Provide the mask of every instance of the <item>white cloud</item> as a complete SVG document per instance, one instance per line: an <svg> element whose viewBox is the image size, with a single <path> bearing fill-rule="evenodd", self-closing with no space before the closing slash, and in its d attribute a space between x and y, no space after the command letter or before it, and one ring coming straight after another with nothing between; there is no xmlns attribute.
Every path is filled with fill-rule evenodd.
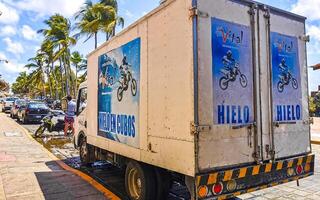
<svg viewBox="0 0 320 200"><path fill-rule="evenodd" d="M135 15L128 10L125 10L125 15L130 18L133 18L134 16Z"/></svg>
<svg viewBox="0 0 320 200"><path fill-rule="evenodd" d="M318 0L298 0L296 4L293 5L291 11L297 14L305 16L309 19L312 20L319 20L320 18L320 11L319 13L320 7L320 1Z"/></svg>
<svg viewBox="0 0 320 200"><path fill-rule="evenodd" d="M5 26L0 29L0 35L3 36L12 36L16 34L17 32L15 27L8 25Z"/></svg>
<svg viewBox="0 0 320 200"><path fill-rule="evenodd" d="M10 4L12 6L22 10L36 12L39 16L52 15L58 13L63 15L67 17L70 17L74 15L84 3L86 1L84 0L33 0L23 0L16 2L12 2L8 0L5 1Z"/></svg>
<svg viewBox="0 0 320 200"><path fill-rule="evenodd" d="M22 45L18 42L15 42L13 41L8 37L4 38L3 40L6 44L7 45L6 50L7 51L12 53L16 55L24 53L24 49Z"/></svg>
<svg viewBox="0 0 320 200"><path fill-rule="evenodd" d="M307 25L306 27L307 31L307 35L310 35L312 41L314 39L320 41L320 28L319 26L311 25Z"/></svg>
<svg viewBox="0 0 320 200"><path fill-rule="evenodd" d="M27 25L23 25L22 30L21 28L21 32L24 38L28 40L33 40L37 39L37 32L31 28L31 27Z"/></svg>
<svg viewBox="0 0 320 200"><path fill-rule="evenodd" d="M16 9L13 8L4 3L0 2L0 10L2 14L0 18L0 23L5 24L14 24L18 22L19 20L19 15Z"/></svg>

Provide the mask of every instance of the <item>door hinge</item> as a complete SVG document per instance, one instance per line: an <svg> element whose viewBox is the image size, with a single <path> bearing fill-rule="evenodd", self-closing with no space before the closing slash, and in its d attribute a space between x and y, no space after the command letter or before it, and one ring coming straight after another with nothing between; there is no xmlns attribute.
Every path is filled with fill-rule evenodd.
<svg viewBox="0 0 320 200"><path fill-rule="evenodd" d="M208 18L209 16L209 14L205 12L203 12L199 10L195 7L193 7L189 9L190 12L189 17L192 18L196 16L202 17L204 18Z"/></svg>
<svg viewBox="0 0 320 200"><path fill-rule="evenodd" d="M310 42L310 35L301 35L303 36L299 36L299 39L305 42Z"/></svg>
<svg viewBox="0 0 320 200"><path fill-rule="evenodd" d="M211 126L209 125L197 125L193 123L191 123L191 133L195 135L199 133L200 132L209 132L211 130Z"/></svg>

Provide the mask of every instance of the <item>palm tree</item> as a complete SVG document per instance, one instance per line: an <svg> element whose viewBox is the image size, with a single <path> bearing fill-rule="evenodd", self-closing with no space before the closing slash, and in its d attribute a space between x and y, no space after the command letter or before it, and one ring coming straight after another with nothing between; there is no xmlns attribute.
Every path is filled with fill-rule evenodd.
<svg viewBox="0 0 320 200"><path fill-rule="evenodd" d="M12 84L12 92L16 94L23 94L25 95L29 93L32 88L30 82L32 77L25 72L21 72L16 79L15 83Z"/></svg>
<svg viewBox="0 0 320 200"><path fill-rule="evenodd" d="M107 41L112 37L115 35L115 30L117 25L122 27L123 29L124 25L124 18L120 16L118 16L118 5L117 0L100 0L100 3L104 4L104 5L113 7L115 10L115 16L113 16L113 18L105 21L111 21L110 23L106 24L105 25L103 30L106 34L106 41Z"/></svg>
<svg viewBox="0 0 320 200"><path fill-rule="evenodd" d="M32 71L31 81L34 82L38 83L37 87L38 86L42 86L42 96L46 97L45 83L44 70L43 68L44 64L44 58L42 54L38 54L34 57L29 59L28 62L31 62L28 64L24 66L28 68L29 69L34 69L33 73Z"/></svg>
<svg viewBox="0 0 320 200"><path fill-rule="evenodd" d="M110 31L111 27L110 24L115 17L116 15L115 7L114 9L113 7L100 3L93 4L92 1L88 0L78 13L76 14L75 19L80 21L76 22L76 27L81 31L76 35L77 39L79 36L86 35L87 37L86 41L91 38L94 37L95 45L95 50L97 47L97 35L100 29L101 30L105 30Z"/></svg>
<svg viewBox="0 0 320 200"><path fill-rule="evenodd" d="M75 85L74 90L75 88L74 92L75 90L74 94L78 93L77 92L78 85L77 78L78 80L79 65L83 60L83 56L77 51L76 51L71 54L71 59L70 57L71 62L75 68Z"/></svg>
<svg viewBox="0 0 320 200"><path fill-rule="evenodd" d="M69 95L70 93L70 86L69 82L71 78L70 59L70 46L72 46L76 44L76 38L71 36L71 24L70 20L67 19L61 15L57 14L55 14L45 21L45 24L47 24L49 28L47 29L42 29L37 32L42 33L45 37L45 39L51 41L54 49L57 49L53 58L53 60L59 60L61 72L63 71L62 69L62 65L63 65L65 82L66 82L66 94Z"/></svg>
<svg viewBox="0 0 320 200"><path fill-rule="evenodd" d="M54 50L52 41L48 40L44 40L41 46L41 51L46 58L47 63L47 74L50 90L52 96L52 88L55 88L55 96L54 94L55 99L58 98L58 88L53 86L50 76L53 75L52 77L55 82L57 82L57 78L54 72L53 74L52 71L54 71L54 62L57 60L54 60Z"/></svg>

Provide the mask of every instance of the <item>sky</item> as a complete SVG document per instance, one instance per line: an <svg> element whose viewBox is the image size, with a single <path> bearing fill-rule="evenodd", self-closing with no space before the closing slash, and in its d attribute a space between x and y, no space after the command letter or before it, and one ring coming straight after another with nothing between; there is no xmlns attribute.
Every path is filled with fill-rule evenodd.
<svg viewBox="0 0 320 200"><path fill-rule="evenodd" d="M74 13L78 11L86 0L0 0L0 10L2 14L0 18L0 59L8 59L9 63L0 62L0 73L4 79L10 83L14 82L19 72L25 71L24 65L28 64L28 59L34 56L40 45L43 38L41 34L37 34L37 30L45 28L43 21L51 15L58 13L67 17L74 23ZM311 40L308 44L308 64L309 66L320 62L320 0L257 0L260 2L292 12L307 17L307 34L311 36ZM129 25L159 5L159 0L118 0L119 8L119 15L125 19L125 27ZM76 50L85 56L94 49L94 43L93 38L84 43L85 38L81 38L78 42L76 46L72 47L72 50ZM313 71L312 68L309 72L309 86L310 90L316 90L320 82L320 71ZM102 33L99 36L98 44L103 44L105 36Z"/></svg>

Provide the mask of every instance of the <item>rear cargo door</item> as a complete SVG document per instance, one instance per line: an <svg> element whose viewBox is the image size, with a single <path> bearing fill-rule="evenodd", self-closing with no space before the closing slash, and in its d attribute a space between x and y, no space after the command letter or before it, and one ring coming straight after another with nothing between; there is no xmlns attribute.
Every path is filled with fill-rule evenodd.
<svg viewBox="0 0 320 200"><path fill-rule="evenodd" d="M250 6L240 4L232 1L220 0L197 0L198 16L198 57L199 100L198 104L199 108L199 124L203 126L211 126L210 130L200 132L198 138L198 162L199 170L203 171L219 167L235 165L253 162L259 159L255 154L260 141L257 141L259 132L257 121L257 100L258 96L256 90L255 71L256 60L254 59L255 45L254 39L255 33L251 24Z"/></svg>
<svg viewBox="0 0 320 200"><path fill-rule="evenodd" d="M267 115L263 115L263 123L271 125L268 132L263 132L263 139L268 140L271 136L271 146L263 145L265 160L271 159L274 153L276 158L288 157L305 153L310 151L310 146L308 100L308 91L305 41L303 40L305 34L304 19L297 17L288 15L272 9L264 9L260 11L260 25L261 65L261 69L266 75L268 72L268 84L262 85L262 95L267 98L262 98L262 105L268 105L269 109L263 106L263 113L268 113L269 119L266 118Z"/></svg>

